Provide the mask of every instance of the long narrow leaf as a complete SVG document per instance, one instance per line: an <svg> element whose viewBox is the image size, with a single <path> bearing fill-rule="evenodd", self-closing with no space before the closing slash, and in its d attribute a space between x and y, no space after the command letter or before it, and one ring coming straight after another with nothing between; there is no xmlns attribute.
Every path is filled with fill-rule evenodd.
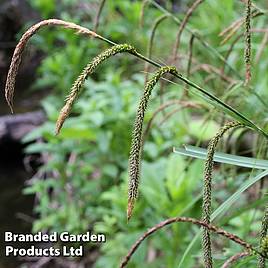
<svg viewBox="0 0 268 268"><path fill-rule="evenodd" d="M235 155L218 152L216 152L213 159L216 162L229 164L244 167L259 169L268 169L268 161L254 158L238 156ZM174 147L173 152L181 155L188 156L200 159L206 159L207 155L207 150L203 148L188 145L184 145L184 148L175 148Z"/></svg>
<svg viewBox="0 0 268 268"><path fill-rule="evenodd" d="M265 130L258 126L246 116L217 97L203 88L191 81L184 77L180 75L174 75L177 77L181 80L183 81L191 87L188 89L190 93L194 94L203 99L208 103L210 104L222 112L227 114L232 118L238 121L247 127L257 131L267 138L268 138L268 135ZM167 79L163 79L165 80L176 85L180 85L178 83L171 81Z"/></svg>

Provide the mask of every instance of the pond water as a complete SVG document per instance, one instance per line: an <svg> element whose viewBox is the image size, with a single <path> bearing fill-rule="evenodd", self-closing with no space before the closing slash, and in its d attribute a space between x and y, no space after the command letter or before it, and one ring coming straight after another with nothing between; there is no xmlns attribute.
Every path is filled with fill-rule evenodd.
<svg viewBox="0 0 268 268"><path fill-rule="evenodd" d="M23 195L22 192L26 180L31 178L32 174L26 171L22 162L23 157L21 151L22 147L18 144L16 145L6 144L4 148L1 149L0 166L0 225L1 233L3 236L5 231L11 231L17 233L31 232L31 217L34 200L32 196ZM4 237L2 237L0 246L1 248L0 268L18 267L20 261L14 258L6 257L4 256L5 248Z"/></svg>
<svg viewBox="0 0 268 268"><path fill-rule="evenodd" d="M4 233L6 231L11 231L15 233L22 233L31 232L31 219L34 200L33 196L24 195L22 192L26 181L32 177L32 172L27 172L23 164L23 147L20 143L16 143L9 141L0 142L0 232L2 238L0 244L0 268L18 267L23 261L15 258L9 257L8 258L4 256L5 250ZM25 93L23 92L19 92L16 104L16 112L22 112L32 110L39 100L32 101L30 106L28 102L23 101ZM0 104L0 115L9 114L10 112L8 107L4 99L3 93L1 93Z"/></svg>
<svg viewBox="0 0 268 268"><path fill-rule="evenodd" d="M19 267L20 261L14 258L8 258L4 257L5 250L4 235L4 231L11 231L15 233L27 233L31 231L31 223L33 212L34 197L22 193L26 181L32 177L32 172L27 172L24 167L23 162L23 146L18 143L14 143L7 141L0 141L0 232L1 236L0 245L0 268ZM16 43L17 38L22 26L29 20L40 17L28 6L27 1L20 1L0 0L0 19L1 23L0 46L0 89L0 116L10 114L9 108L5 101L4 92L6 78L9 65ZM34 82L36 69L39 64L42 57L40 53L30 54L31 58L24 57L22 62L16 82L15 91L15 100L14 105L15 109L15 113L22 113L41 109L39 105L41 99L47 94L47 90L39 91L30 89Z"/></svg>

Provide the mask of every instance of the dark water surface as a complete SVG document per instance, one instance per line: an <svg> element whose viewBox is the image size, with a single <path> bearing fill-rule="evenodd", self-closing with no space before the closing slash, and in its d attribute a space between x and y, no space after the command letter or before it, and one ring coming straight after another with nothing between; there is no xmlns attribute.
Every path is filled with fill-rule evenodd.
<svg viewBox="0 0 268 268"><path fill-rule="evenodd" d="M4 231L10 231L16 233L23 233L31 231L31 219L33 204L33 196L27 196L22 193L26 180L31 178L32 174L26 171L21 160L23 157L21 154L19 146L16 150L10 147L9 153L5 150L8 148L0 148L1 152L0 163L0 218L1 242L0 247L1 251L0 264L0 268L19 267L20 261L13 257L4 257L6 244L4 241Z"/></svg>

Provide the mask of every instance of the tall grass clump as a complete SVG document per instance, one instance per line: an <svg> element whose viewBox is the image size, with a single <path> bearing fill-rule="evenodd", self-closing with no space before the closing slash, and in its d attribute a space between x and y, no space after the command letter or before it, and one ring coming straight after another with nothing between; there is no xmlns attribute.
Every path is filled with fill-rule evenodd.
<svg viewBox="0 0 268 268"><path fill-rule="evenodd" d="M268 211L267 207L263 217L258 248L231 232L211 224L212 191L212 181L215 155L217 146L226 132L233 128L241 127L250 129L263 138L268 139L267 130L257 124L244 113L236 109L226 101L229 92L218 97L211 92L190 79L192 62L197 63L196 72L207 71L211 76L205 80L204 84L214 77L230 90L237 89L242 83L248 84L251 77L251 19L253 15L251 8L252 4L250 0L246 0L245 17L236 21L220 34L225 37L222 43L226 44L236 34L241 25L245 22L244 59L246 71L244 80L235 70L236 80L226 72L225 67L229 65L229 70L235 69L227 62L235 43L232 43L225 57L211 46L198 34L187 25L194 12L204 1L196 0L188 10L182 20L177 18L153 0L143 1L141 13L141 27L143 23L145 5L150 3L164 13L156 18L152 26L146 57L130 44L119 44L95 32L98 28L101 13L106 1L102 0L95 19L94 31L73 23L55 19L44 20L34 25L27 30L19 41L14 51L6 81L5 94L8 105L13 113L13 103L15 82L23 52L30 38L42 27L52 25L65 27L88 37L94 37L112 46L101 52L88 63L74 82L66 99L63 107L60 111L56 124L56 134L60 134L62 128L81 92L87 78L104 62L117 54L124 53L131 55L145 63L145 85L139 101L133 126L128 163L128 183L127 210L127 220L129 221L132 216L140 185L141 162L144 140L152 126L152 122L158 113L174 105L180 106L163 118L162 122L166 121L170 116L185 107L198 108L203 107L208 104L225 116L214 121L218 123L221 118L224 123L226 115L231 121L223 125L214 135L208 144L203 176L202 213L200 213L200 219L187 217L174 217L163 221L151 228L140 237L132 247L121 263L120 267L126 267L133 255L144 240L150 235L168 225L180 222L184 222L201 227L203 232L202 245L203 260L206 268L213 268L213 263L210 233L218 234L243 247L241 252L232 254L223 264L223 268L228 267L240 259L249 256L257 256L259 268L265 268L265 262L268 257L268 241L267 237L268 221ZM158 63L152 59L152 50L155 40L155 35L157 28L166 18L170 18L179 25L175 43L170 54L175 62L180 49L181 39L184 28L190 35L189 50L187 56L186 76L179 72L176 67ZM169 73L173 80L167 80L178 86L177 80L181 82L187 92L181 98L173 99L162 104L153 114L144 132L144 119L152 92L159 80ZM195 60L193 48L194 41L198 41L209 52L224 65L221 69L209 63L203 64ZM183 99L191 97L189 93L196 95L204 101L199 103ZM150 64L157 68L150 78L148 73ZM236 42L244 35L240 35L234 40ZM213 118L212 111L207 118Z"/></svg>

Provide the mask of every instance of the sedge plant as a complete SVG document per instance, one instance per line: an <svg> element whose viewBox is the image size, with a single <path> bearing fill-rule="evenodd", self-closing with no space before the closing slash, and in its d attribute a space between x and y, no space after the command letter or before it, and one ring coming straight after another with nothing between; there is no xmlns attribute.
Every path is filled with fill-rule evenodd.
<svg viewBox="0 0 268 268"><path fill-rule="evenodd" d="M241 112L237 110L220 99L210 92L189 79L192 59L192 50L194 38L198 40L205 46L214 51L200 36L187 27L187 23L193 13L204 2L197 0L189 9L182 21L178 20L171 14L160 8L165 14L156 21L151 37L151 41L149 45L148 56L145 56L141 53L133 46L129 44L119 44L107 38L100 35L96 32L74 23L56 19L50 19L39 22L28 29L23 35L15 49L10 66L6 81L5 94L7 102L13 113L13 102L15 82L24 49L30 38L41 28L47 26L62 26L73 30L88 37L94 37L111 45L111 47L105 50L98 55L83 69L71 88L69 95L66 98L65 103L59 114L56 126L56 134L59 134L64 122L70 114L71 110L77 99L87 78L106 60L120 53L127 53L145 62L147 72L149 64L157 68L153 75L146 83L137 109L136 116L133 126L131 146L129 157L129 181L128 196L127 219L130 220L138 194L138 190L140 182L140 172L143 143L143 138L148 130L144 133L143 128L144 119L149 99L154 88L159 80L166 74L170 74L174 79L178 79L185 84L185 88L191 92L199 95L202 99L211 104L215 108L228 114L234 121L225 124L216 134L209 143L207 156L204 168L203 199L202 215L201 220L187 217L175 217L162 222L149 230L137 241L122 262L120 267L125 267L140 244L151 234L157 231L167 225L177 222L186 222L200 226L204 229L202 243L203 247L204 263L206 268L213 268L213 262L211 250L210 232L217 233L242 246L246 251L233 256L233 257L225 263L225 267L240 258L250 255L257 255L259 259L259 268L265 267L265 259L267 259L267 210L263 218L260 243L260 247L256 248L236 235L211 224L211 205L212 183L213 159L216 147L218 143L226 131L232 128L241 126L252 129L253 131L267 139L268 135L265 130ZM177 53L180 46L181 35L184 29L190 31L191 35L191 49L188 62L187 73L187 77L183 76L174 66L166 66L151 59L152 53L153 38L157 25L168 17L173 18L175 22L180 24L173 52L174 62L177 58ZM244 54L245 62L245 84L249 83L251 76L251 30L252 2L249 0L245 4L246 9L245 20L245 50ZM97 18L95 22L95 31L98 27L99 17L106 1L102 1ZM228 66L227 60L217 53L214 54ZM144 1L144 5L150 3L159 8L159 5L153 1ZM232 28L236 29L240 23L238 23Z"/></svg>

